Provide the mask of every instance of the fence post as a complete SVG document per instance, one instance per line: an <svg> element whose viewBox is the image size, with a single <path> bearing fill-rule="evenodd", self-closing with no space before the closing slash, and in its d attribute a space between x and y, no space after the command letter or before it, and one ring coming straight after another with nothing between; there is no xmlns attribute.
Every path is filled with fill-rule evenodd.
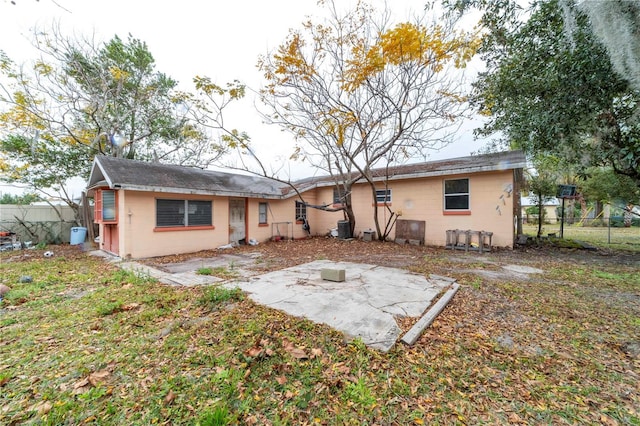
<svg viewBox="0 0 640 426"><path fill-rule="evenodd" d="M565 214L565 199L566 198L562 197L562 212L560 230L560 238L563 239L564 224Z"/></svg>

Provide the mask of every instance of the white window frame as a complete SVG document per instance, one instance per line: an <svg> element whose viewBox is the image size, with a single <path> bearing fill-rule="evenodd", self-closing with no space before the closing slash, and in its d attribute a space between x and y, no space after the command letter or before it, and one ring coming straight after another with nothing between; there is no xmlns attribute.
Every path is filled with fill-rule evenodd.
<svg viewBox="0 0 640 426"><path fill-rule="evenodd" d="M376 189L376 202L378 205L391 204L392 200L392 191L389 187L385 189Z"/></svg>
<svg viewBox="0 0 640 426"><path fill-rule="evenodd" d="M295 219L296 221L303 220L307 219L307 207L305 203L299 201L295 201Z"/></svg>
<svg viewBox="0 0 640 426"><path fill-rule="evenodd" d="M455 179L445 179L443 182L443 203L444 211L470 211L470 178L457 178ZM447 192L447 182L458 181L463 181L463 180L467 181L467 192ZM448 200L451 200L455 198L462 198L466 197L467 202L465 207L448 207Z"/></svg>
<svg viewBox="0 0 640 426"><path fill-rule="evenodd" d="M259 202L258 208L259 224L268 224L268 203L266 202Z"/></svg>
<svg viewBox="0 0 640 426"><path fill-rule="evenodd" d="M116 205L117 207L116 194L115 190L101 190L102 204L102 209L101 218L103 222L117 222L117 212Z"/></svg>

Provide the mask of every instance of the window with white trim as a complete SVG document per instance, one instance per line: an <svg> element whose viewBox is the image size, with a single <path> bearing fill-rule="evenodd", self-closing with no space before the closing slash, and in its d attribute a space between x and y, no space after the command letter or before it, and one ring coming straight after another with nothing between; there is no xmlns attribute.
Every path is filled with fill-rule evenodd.
<svg viewBox="0 0 640 426"><path fill-rule="evenodd" d="M182 200L156 199L156 227L175 227L208 226L212 226L212 201L192 200Z"/></svg>
<svg viewBox="0 0 640 426"><path fill-rule="evenodd" d="M469 178L463 178L461 179L452 179L444 181L444 210L469 210L470 206L469 201Z"/></svg>
<svg viewBox="0 0 640 426"><path fill-rule="evenodd" d="M267 224L267 218L268 204L265 202L260 202L258 207L259 207L258 211L259 215L259 224Z"/></svg>
<svg viewBox="0 0 640 426"><path fill-rule="evenodd" d="M379 204L390 204L391 202L391 189L383 189L381 190L376 190L376 203Z"/></svg>
<svg viewBox="0 0 640 426"><path fill-rule="evenodd" d="M307 219L307 207L305 203L296 200L295 205L295 217L296 221L302 221L306 219Z"/></svg>

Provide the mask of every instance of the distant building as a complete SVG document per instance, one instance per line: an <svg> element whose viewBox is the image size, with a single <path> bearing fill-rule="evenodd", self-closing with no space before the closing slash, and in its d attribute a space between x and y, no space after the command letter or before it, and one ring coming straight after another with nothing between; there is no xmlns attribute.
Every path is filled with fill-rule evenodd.
<svg viewBox="0 0 640 426"><path fill-rule="evenodd" d="M545 220L550 223L557 223L560 219L558 215L558 208L561 204L560 200L554 197L544 203L543 208L545 212ZM536 207L537 205L534 200L533 194L529 194L527 195L521 195L521 203L523 223L537 223L537 216L528 215L526 212L530 207Z"/></svg>

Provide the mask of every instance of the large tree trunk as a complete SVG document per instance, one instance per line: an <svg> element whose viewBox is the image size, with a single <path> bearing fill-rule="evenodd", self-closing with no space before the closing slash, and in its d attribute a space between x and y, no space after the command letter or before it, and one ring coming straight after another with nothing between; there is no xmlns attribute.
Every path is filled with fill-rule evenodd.
<svg viewBox="0 0 640 426"><path fill-rule="evenodd" d="M83 192L82 195L81 207L82 221L81 220L82 226L87 227L87 233L89 241L94 241L95 237L96 237L94 227L94 218L92 206L89 205L89 201L86 192Z"/></svg>
<svg viewBox="0 0 640 426"><path fill-rule="evenodd" d="M353 207L349 199L349 201L345 204L344 215L345 213L345 219L349 221L350 227L350 234L353 238L354 236L354 232L356 221L355 215L353 209Z"/></svg>
<svg viewBox="0 0 640 426"><path fill-rule="evenodd" d="M376 197L376 189L375 187L371 182L370 185L372 197L373 203L372 201L374 212L374 223L376 230L376 234L378 237L378 239L383 240L385 237L381 231L381 228L379 222L379 215L377 202Z"/></svg>

